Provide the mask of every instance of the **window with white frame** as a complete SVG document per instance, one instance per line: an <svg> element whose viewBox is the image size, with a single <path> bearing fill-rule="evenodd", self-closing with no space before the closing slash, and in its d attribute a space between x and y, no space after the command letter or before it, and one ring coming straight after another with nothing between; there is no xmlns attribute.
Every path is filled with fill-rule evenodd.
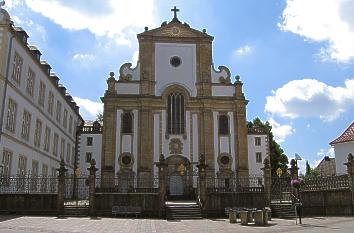
<svg viewBox="0 0 354 233"><path fill-rule="evenodd" d="M261 146L261 137L255 137L255 145L257 146Z"/></svg>
<svg viewBox="0 0 354 233"><path fill-rule="evenodd" d="M58 145L59 137L57 133L54 133L53 146L53 155L56 156L58 155Z"/></svg>
<svg viewBox="0 0 354 233"><path fill-rule="evenodd" d="M17 175L22 176L24 176L26 174L27 166L27 159L24 155L20 155L18 158L18 168Z"/></svg>
<svg viewBox="0 0 354 233"><path fill-rule="evenodd" d="M63 120L63 126L66 130L67 126L68 122L66 121L68 121L67 117L68 119L68 110L66 109L64 109Z"/></svg>
<svg viewBox="0 0 354 233"><path fill-rule="evenodd" d="M44 177L48 176L48 165L43 163L42 166L42 176Z"/></svg>
<svg viewBox="0 0 354 233"><path fill-rule="evenodd" d="M54 94L50 91L49 90L48 99L48 113L51 115L53 115L54 97Z"/></svg>
<svg viewBox="0 0 354 233"><path fill-rule="evenodd" d="M21 76L22 67L23 63L23 59L16 51L15 54L13 62L12 79L18 84L20 84Z"/></svg>
<svg viewBox="0 0 354 233"><path fill-rule="evenodd" d="M46 86L44 82L40 81L39 91L38 100L38 104L43 107L44 105L45 100L45 96Z"/></svg>
<svg viewBox="0 0 354 233"><path fill-rule="evenodd" d="M72 132L73 122L73 118L71 114L69 117L69 131L70 135Z"/></svg>
<svg viewBox="0 0 354 233"><path fill-rule="evenodd" d="M262 163L262 153L260 152L256 152L256 163Z"/></svg>
<svg viewBox="0 0 354 233"><path fill-rule="evenodd" d="M36 160L32 160L32 168L31 175L35 177L37 177L39 174L38 169L39 171L39 162Z"/></svg>
<svg viewBox="0 0 354 233"><path fill-rule="evenodd" d="M26 110L24 108L23 117L22 124L21 137L26 140L27 140L28 142L29 138L31 123L31 113L30 113Z"/></svg>
<svg viewBox="0 0 354 233"><path fill-rule="evenodd" d="M12 132L15 132L16 124L17 107L17 103L12 99L10 97L8 103L7 114L6 129Z"/></svg>
<svg viewBox="0 0 354 233"><path fill-rule="evenodd" d="M219 129L219 134L222 135L228 135L229 133L229 123L228 116L226 115L219 115L218 121Z"/></svg>
<svg viewBox="0 0 354 233"><path fill-rule="evenodd" d="M93 144L93 137L87 137L86 141L87 139L86 145L88 146L92 146Z"/></svg>
<svg viewBox="0 0 354 233"><path fill-rule="evenodd" d="M92 152L86 152L86 162L89 163L91 162L92 158Z"/></svg>
<svg viewBox="0 0 354 233"><path fill-rule="evenodd" d="M64 159L65 147L65 139L63 138L61 138L60 154L60 159Z"/></svg>
<svg viewBox="0 0 354 233"><path fill-rule="evenodd" d="M60 101L58 99L56 107L56 119L59 123L61 120L61 111L62 105Z"/></svg>
<svg viewBox="0 0 354 233"><path fill-rule="evenodd" d="M49 152L50 148L50 142L51 134L51 130L49 126L46 126L45 130L44 141L44 150L48 152Z"/></svg>
<svg viewBox="0 0 354 233"><path fill-rule="evenodd" d="M67 149L66 158L66 163L69 164L70 163L70 159L71 147L70 143L67 143L67 146L66 151Z"/></svg>
<svg viewBox="0 0 354 233"><path fill-rule="evenodd" d="M0 174L0 176L4 177L5 179L5 180L11 176L11 170L12 156L12 152L5 149L3 150L2 165L3 167L2 174Z"/></svg>
<svg viewBox="0 0 354 233"><path fill-rule="evenodd" d="M35 75L34 71L30 68L28 68L28 72L27 83L26 90L27 94L28 94L32 97L33 97L35 81Z"/></svg>
<svg viewBox="0 0 354 233"><path fill-rule="evenodd" d="M34 138L34 144L36 147L40 147L41 138L42 128L42 122L41 120L37 118L36 121L35 131Z"/></svg>
<svg viewBox="0 0 354 233"><path fill-rule="evenodd" d="M73 145L72 147L71 162L71 163L74 167L75 163L75 155L76 155L75 151L75 147Z"/></svg>
<svg viewBox="0 0 354 233"><path fill-rule="evenodd" d="M122 114L122 125L121 130L122 128L121 132L124 134L129 134L133 133L133 116L131 112L126 112Z"/></svg>

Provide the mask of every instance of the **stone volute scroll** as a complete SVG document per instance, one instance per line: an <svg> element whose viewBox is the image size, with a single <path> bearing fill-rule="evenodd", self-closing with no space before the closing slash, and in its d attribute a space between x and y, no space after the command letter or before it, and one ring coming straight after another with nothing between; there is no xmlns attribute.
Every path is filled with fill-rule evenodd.
<svg viewBox="0 0 354 233"><path fill-rule="evenodd" d="M212 82L214 83L218 83L226 85L231 85L231 73L229 69L225 66L220 66L219 65L218 70L215 70L214 66L212 63L211 72Z"/></svg>
<svg viewBox="0 0 354 233"><path fill-rule="evenodd" d="M119 81L121 82L125 82L136 81L140 80L140 63L138 60L136 67L132 68L132 63L126 63L121 66L119 70Z"/></svg>

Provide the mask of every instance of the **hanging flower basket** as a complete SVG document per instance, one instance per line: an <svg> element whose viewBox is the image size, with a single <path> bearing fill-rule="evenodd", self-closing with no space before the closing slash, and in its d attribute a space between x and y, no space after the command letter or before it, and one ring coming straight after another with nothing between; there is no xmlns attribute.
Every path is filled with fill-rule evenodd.
<svg viewBox="0 0 354 233"><path fill-rule="evenodd" d="M292 179L291 182L291 186L295 188L299 188L301 183L301 180L297 179Z"/></svg>

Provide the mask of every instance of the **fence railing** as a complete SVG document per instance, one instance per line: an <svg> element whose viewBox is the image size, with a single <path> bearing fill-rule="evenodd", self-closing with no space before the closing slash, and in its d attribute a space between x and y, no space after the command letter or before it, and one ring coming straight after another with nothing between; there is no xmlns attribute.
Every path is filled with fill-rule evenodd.
<svg viewBox="0 0 354 233"><path fill-rule="evenodd" d="M233 192L243 193L244 191L245 193L252 192L264 192L264 180L263 176L250 176L248 177L241 177L219 178L206 178L206 184L207 190L209 193L214 192L220 193Z"/></svg>
<svg viewBox="0 0 354 233"><path fill-rule="evenodd" d="M159 177L148 177L144 178L130 177L121 177L117 176L113 178L106 177L108 178L96 177L96 192L120 193L159 193Z"/></svg>
<svg viewBox="0 0 354 233"><path fill-rule="evenodd" d="M308 177L304 179L301 183L300 187L300 191L319 191L328 190L345 189L350 187L349 182L348 175L341 175L339 176L318 177Z"/></svg>
<svg viewBox="0 0 354 233"><path fill-rule="evenodd" d="M25 175L23 176L8 177L4 176L0 177L0 194L26 194L47 193L57 193L58 183L58 177L40 176Z"/></svg>

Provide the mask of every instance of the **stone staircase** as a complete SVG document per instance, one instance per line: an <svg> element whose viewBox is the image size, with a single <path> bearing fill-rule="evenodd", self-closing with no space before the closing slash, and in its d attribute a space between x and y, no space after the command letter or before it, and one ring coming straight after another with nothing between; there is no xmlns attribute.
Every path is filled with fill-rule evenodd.
<svg viewBox="0 0 354 233"><path fill-rule="evenodd" d="M64 206L64 212L62 216L63 217L87 217L88 215L88 210L89 212L88 206Z"/></svg>
<svg viewBox="0 0 354 233"><path fill-rule="evenodd" d="M173 202L166 202L166 218L169 220L173 220L192 219L203 219L199 205L194 201L195 202L187 201L175 201Z"/></svg>
<svg viewBox="0 0 354 233"><path fill-rule="evenodd" d="M285 203L271 203L272 217L276 217L286 219L294 219L295 217L295 213L291 202L287 202Z"/></svg>

